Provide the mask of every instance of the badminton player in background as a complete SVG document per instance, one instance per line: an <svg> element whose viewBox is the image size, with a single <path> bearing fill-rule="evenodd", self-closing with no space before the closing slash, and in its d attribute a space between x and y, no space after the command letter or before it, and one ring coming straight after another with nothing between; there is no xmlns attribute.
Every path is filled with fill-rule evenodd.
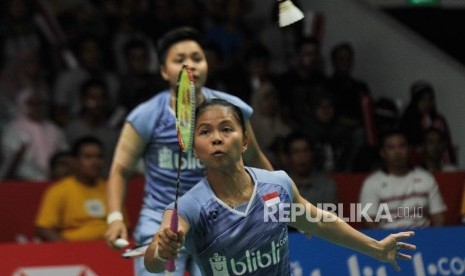
<svg viewBox="0 0 465 276"><path fill-rule="evenodd" d="M163 213L167 205L174 201L175 196L177 169L177 156L179 147L176 131L174 110L177 80L183 64L187 65L191 68L194 78L197 104L213 98L223 98L240 107L246 118L246 128L249 133L249 149L244 153L245 163L272 171L271 165L258 146L249 122L252 112L252 108L236 97L228 94L203 87L206 81L208 68L199 33L194 29L187 27L171 30L159 40L158 51L161 75L169 84L169 89L161 92L152 98L136 107L128 116L122 130L116 150L110 174L107 194L109 215L107 219L108 227L106 239L110 247L116 248L114 241L118 238L128 239L127 228L123 222L122 212L127 182L140 156L144 159L145 169L145 195L138 222L133 235L138 245L150 243L154 234L160 226ZM204 176L204 166L190 151L182 155L180 195L186 192ZM188 256L182 252L176 262L176 275L183 275L184 271L190 270L192 275L196 275L196 265L192 268L186 267ZM138 258L135 263L137 275L154 275L148 273L144 267L143 258Z"/></svg>
<svg viewBox="0 0 465 276"><path fill-rule="evenodd" d="M145 254L145 265L149 271L158 272L163 271L165 261L176 257L183 243L198 263L203 275L290 275L287 223L272 219L266 221L266 212L273 206L277 207L278 203L299 204L305 207L305 211L296 216L296 220L288 223L306 233L318 236L329 241L355 250L384 262L390 262L395 269L399 270L397 259L411 259L409 255L398 252L398 249L414 250L416 246L400 241L412 236L414 232L401 232L390 235L379 241L373 239L356 230L333 214L316 208L301 196L294 183L284 171L270 171L244 166L242 154L248 147L248 137L240 109L226 101L219 99L215 99L204 103L197 108L194 135L194 153L206 166L206 177L187 193L179 199L179 231L175 233L169 229L172 204L164 214L162 225ZM306 213L311 215L316 220L307 220ZM322 216L317 221L319 211Z"/></svg>

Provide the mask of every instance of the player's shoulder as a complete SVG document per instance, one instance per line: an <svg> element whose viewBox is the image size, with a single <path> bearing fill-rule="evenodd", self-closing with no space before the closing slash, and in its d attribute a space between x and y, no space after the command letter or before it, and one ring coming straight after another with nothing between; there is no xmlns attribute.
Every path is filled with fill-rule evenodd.
<svg viewBox="0 0 465 276"><path fill-rule="evenodd" d="M178 200L181 202L188 202L195 203L198 205L203 205L201 204L207 201L211 198L211 191L208 187L205 181L205 179L203 179L195 185Z"/></svg>
<svg viewBox="0 0 465 276"><path fill-rule="evenodd" d="M165 113L169 111L170 92L166 90L159 93L150 99L140 104L132 110L126 118L126 121L133 125L144 140L148 141L152 132L152 128L158 120Z"/></svg>
<svg viewBox="0 0 465 276"><path fill-rule="evenodd" d="M209 189L205 179L203 179L192 188L186 193L179 198L178 203L178 211L181 216L185 219L188 224L192 226L196 225L199 221L199 217L202 213L206 206L208 206L212 199L212 191ZM172 208L173 204L170 205Z"/></svg>
<svg viewBox="0 0 465 276"><path fill-rule="evenodd" d="M251 167L246 167L247 169L255 180L260 183L271 184L277 184L281 185L286 184L286 185L290 183L291 181L289 176L286 172L282 170L270 171L263 169Z"/></svg>
<svg viewBox="0 0 465 276"><path fill-rule="evenodd" d="M251 171L256 172L254 173L258 174L263 177L271 177L288 176L288 174L283 170L274 170L272 171L260 168L252 167L245 167L247 168Z"/></svg>
<svg viewBox="0 0 465 276"><path fill-rule="evenodd" d="M258 168L246 167L249 172L256 183L258 188L257 192L259 191L262 193L268 193L271 191L277 191L276 187L281 187L277 190L284 190L290 196L291 202L294 197L294 192L291 178L289 176L286 172L282 170L270 171Z"/></svg>

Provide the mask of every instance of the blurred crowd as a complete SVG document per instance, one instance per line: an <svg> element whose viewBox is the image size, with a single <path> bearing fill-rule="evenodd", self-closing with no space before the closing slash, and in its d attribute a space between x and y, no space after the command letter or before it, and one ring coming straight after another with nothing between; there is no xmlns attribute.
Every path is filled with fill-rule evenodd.
<svg viewBox="0 0 465 276"><path fill-rule="evenodd" d="M305 20L284 28L277 27L278 7L276 2L267 18L255 16L250 12L258 9L251 1L239 0L106 0L54 1L9 0L1 3L0 46L0 179L15 179L39 181L57 179L56 168L63 169L60 157L65 157L71 146L81 138L91 135L101 140L105 148L104 175L108 174L113 153L124 118L136 105L152 97L167 87L160 75L156 55L158 38L172 28L186 25L196 27L204 36L204 45L209 67L209 74L206 86L238 96L254 108L252 123L259 144L275 168L291 171L289 159L289 136L297 133L310 139L312 151L312 169L321 172L371 172L381 165L378 149L381 136L393 127L404 131L412 148L411 163L431 171L454 170L457 160L447 121L436 108L434 86L424 80L412 82L409 105L403 110L389 97L374 99L367 83L351 74L356 55L350 41L342 41L333 47L329 58L321 55L322 34L317 31L308 31Z"/></svg>

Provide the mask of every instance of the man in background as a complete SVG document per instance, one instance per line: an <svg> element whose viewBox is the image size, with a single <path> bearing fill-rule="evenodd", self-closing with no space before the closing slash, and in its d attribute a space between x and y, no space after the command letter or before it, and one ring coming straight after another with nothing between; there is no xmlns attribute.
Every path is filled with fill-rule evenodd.
<svg viewBox="0 0 465 276"><path fill-rule="evenodd" d="M372 221L367 221L366 226L370 228L382 228L386 229L401 228L411 228L433 226L440 226L444 224L444 213L447 209L439 190L438 186L432 174L425 170L420 168L413 168L409 166L409 148L405 134L397 130L393 130L385 134L381 141L381 145L380 154L384 164L382 168L368 176L363 185L360 196L360 202L363 208L370 205L367 212Z"/></svg>
<svg viewBox="0 0 465 276"><path fill-rule="evenodd" d="M65 177L51 185L46 191L43 197L35 223L36 227L36 234L42 241L71 241L94 240L103 239L107 227L106 220L107 213L106 206L106 183L101 177L104 164L104 149L101 141L93 137L83 137L75 142L72 149L72 153L75 160L75 168L74 172L71 176Z"/></svg>
<svg viewBox="0 0 465 276"><path fill-rule="evenodd" d="M337 186L335 182L325 174L316 170L314 166L314 154L312 142L306 135L299 133L292 133L286 137L284 145L288 160L288 173L295 182L300 191L300 193L303 197L314 205L326 203L337 204L338 200L337 195Z"/></svg>

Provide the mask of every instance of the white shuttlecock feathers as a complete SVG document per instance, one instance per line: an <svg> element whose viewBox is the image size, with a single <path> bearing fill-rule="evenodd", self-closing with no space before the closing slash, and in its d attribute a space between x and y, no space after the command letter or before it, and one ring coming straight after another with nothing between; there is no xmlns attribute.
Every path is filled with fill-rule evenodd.
<svg viewBox="0 0 465 276"><path fill-rule="evenodd" d="M294 23L304 18L304 15L301 10L296 7L290 0L286 0L282 1L278 1L279 3L279 25L280 27L284 27Z"/></svg>

